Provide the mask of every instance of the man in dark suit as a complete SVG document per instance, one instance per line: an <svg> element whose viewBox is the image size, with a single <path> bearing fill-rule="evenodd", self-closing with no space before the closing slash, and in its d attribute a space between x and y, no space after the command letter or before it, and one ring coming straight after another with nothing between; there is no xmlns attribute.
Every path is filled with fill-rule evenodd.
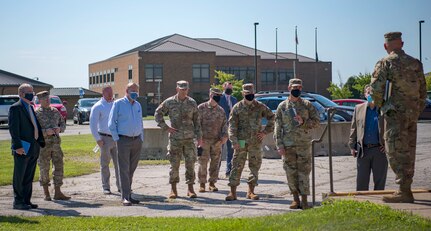
<svg viewBox="0 0 431 231"><path fill-rule="evenodd" d="M223 88L224 92L219 102L219 104L224 110L226 114L226 119L229 120L229 116L231 111L233 107L237 102L237 100L234 96L230 95L233 93L233 88L232 83L228 82L224 82L226 83L223 83ZM224 146L226 146L227 153L226 156L227 165L226 168L226 177L229 177L230 175L231 170L232 166L233 150L232 145L230 140L228 139ZM225 147L222 148L225 149Z"/></svg>
<svg viewBox="0 0 431 231"><path fill-rule="evenodd" d="M385 153L383 134L383 117L379 116L379 109L375 106L370 94L370 87L368 84L364 90L364 94L368 102L356 105L352 121L349 142L352 156L357 157L357 191L366 191L369 189L370 173L373 172L374 190L384 190L387 175L388 163Z"/></svg>
<svg viewBox="0 0 431 231"><path fill-rule="evenodd" d="M37 205L31 203L32 187L33 180L40 148L45 146L42 130L35 113L31 104L34 94L32 85L23 83L18 89L20 100L11 106L9 110L9 130L12 140L12 154L14 157L14 165L13 182L14 198L13 209L26 210L39 207Z"/></svg>

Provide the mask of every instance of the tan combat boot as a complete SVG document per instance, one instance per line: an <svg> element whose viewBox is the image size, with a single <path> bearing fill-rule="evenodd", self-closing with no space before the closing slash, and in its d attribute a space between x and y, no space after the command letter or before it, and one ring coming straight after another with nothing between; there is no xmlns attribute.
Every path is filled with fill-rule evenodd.
<svg viewBox="0 0 431 231"><path fill-rule="evenodd" d="M237 200L236 189L238 188L235 186L231 186L231 190L225 199L226 201L230 201Z"/></svg>
<svg viewBox="0 0 431 231"><path fill-rule="evenodd" d="M54 199L57 200L68 200L72 198L70 197L65 195L61 192L60 187L61 186L55 186L55 190Z"/></svg>
<svg viewBox="0 0 431 231"><path fill-rule="evenodd" d="M190 198L197 198L197 195L194 190L193 185L194 184L188 184L188 191L187 196Z"/></svg>
<svg viewBox="0 0 431 231"><path fill-rule="evenodd" d="M215 183L209 183L209 191L214 192L218 191L218 189L215 185Z"/></svg>
<svg viewBox="0 0 431 231"><path fill-rule="evenodd" d="M307 197L307 195L301 195L302 204L301 205L303 210L309 209L310 208L308 204Z"/></svg>
<svg viewBox="0 0 431 231"><path fill-rule="evenodd" d="M255 186L251 184L248 184L249 188L246 196L246 199L259 200L259 196L254 193L254 190Z"/></svg>
<svg viewBox="0 0 431 231"><path fill-rule="evenodd" d="M205 183L201 183L200 185L199 192L203 193L204 191L205 193Z"/></svg>
<svg viewBox="0 0 431 231"><path fill-rule="evenodd" d="M50 201L52 200L50 196L49 187L48 185L44 185L43 188L44 193L45 197L44 200L46 201Z"/></svg>
<svg viewBox="0 0 431 231"><path fill-rule="evenodd" d="M410 185L406 186L404 185L400 185L400 190L391 195L387 196L383 196L383 201L387 203L414 203L414 199L413 195L411 191L411 187Z"/></svg>
<svg viewBox="0 0 431 231"><path fill-rule="evenodd" d="M291 209L299 209L300 203L299 195L298 192L294 192L296 193L293 193L293 200L290 206L288 207Z"/></svg>
<svg viewBox="0 0 431 231"><path fill-rule="evenodd" d="M176 199L178 195L177 190L176 183L172 183L171 186L171 192L168 197L170 199Z"/></svg>

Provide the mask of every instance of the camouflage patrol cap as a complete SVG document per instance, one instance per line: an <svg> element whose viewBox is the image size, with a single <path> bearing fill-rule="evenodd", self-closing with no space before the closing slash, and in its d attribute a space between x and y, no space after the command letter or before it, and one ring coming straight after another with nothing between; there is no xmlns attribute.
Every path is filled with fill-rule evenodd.
<svg viewBox="0 0 431 231"><path fill-rule="evenodd" d="M35 95L39 98L37 99L44 99L48 97L49 97L49 92L47 91L42 91L38 93Z"/></svg>
<svg viewBox="0 0 431 231"><path fill-rule="evenodd" d="M293 78L295 79L290 79L289 82L289 87L302 86L302 80L297 78Z"/></svg>
<svg viewBox="0 0 431 231"><path fill-rule="evenodd" d="M210 91L210 92L214 94L218 94L221 95L222 93L223 92L219 89L215 88L211 88Z"/></svg>
<svg viewBox="0 0 431 231"><path fill-rule="evenodd" d="M255 92L254 88L254 84L250 83L246 83L248 84L243 84L242 87L242 92L246 94L253 94Z"/></svg>
<svg viewBox="0 0 431 231"><path fill-rule="evenodd" d="M390 41L401 39L401 37L402 33L400 32L389 32L384 35L385 39L385 41L389 42Z"/></svg>
<svg viewBox="0 0 431 231"><path fill-rule="evenodd" d="M178 80L176 84L177 88L182 89L188 89L189 87L189 83L187 81L181 80L179 82Z"/></svg>

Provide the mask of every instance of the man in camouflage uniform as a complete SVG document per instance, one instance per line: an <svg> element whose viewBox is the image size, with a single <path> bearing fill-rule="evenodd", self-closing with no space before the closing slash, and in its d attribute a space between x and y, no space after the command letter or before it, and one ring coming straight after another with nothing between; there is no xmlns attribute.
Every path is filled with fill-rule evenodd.
<svg viewBox="0 0 431 231"><path fill-rule="evenodd" d="M202 151L202 155L198 157L198 177L200 185L199 192L205 192L205 185L207 182L207 166L210 157L211 160L209 170L209 191L219 191L215 184L217 182L219 170L218 166L221 158L221 150L222 144L226 143L228 138L227 131L227 120L223 108L217 104L220 101L222 92L218 89L211 87L209 95L209 101L203 103L198 106L200 117L200 122L202 130L203 140Z"/></svg>
<svg viewBox="0 0 431 231"><path fill-rule="evenodd" d="M194 190L193 186L195 179L195 173L194 168L196 160L197 148L194 139L196 138L198 142L198 146L202 146L202 135L198 110L196 101L188 96L189 84L187 81L182 80L177 82L176 87L177 94L166 99L155 111L155 121L157 122L158 126L169 133L168 158L171 164L169 182L171 185L171 192L169 196L170 199L175 199L178 195L176 185L179 181L179 170L181 157L184 156L186 169L185 176L188 187L188 191L187 195L191 198L196 198L197 196ZM169 115L171 126L166 125L163 115Z"/></svg>
<svg viewBox="0 0 431 231"><path fill-rule="evenodd" d="M310 130L319 126L320 121L318 113L314 106L307 100L301 98L302 82L300 79L290 79L288 89L290 93L289 97L278 106L276 113L274 136L276 142L278 153L283 157L283 167L286 173L289 188L294 198L290 206L291 209L298 209L300 205L299 195L301 195L303 209L308 209L307 197L310 193L309 178L311 170L311 164L312 158L310 148L310 143L312 139Z"/></svg>
<svg viewBox="0 0 431 231"><path fill-rule="evenodd" d="M249 83L242 86L242 94L245 98L233 106L229 119L229 138L232 143L234 149L234 153L232 163L232 168L228 184L231 188L230 192L226 198L226 201L237 200L236 190L240 182L241 175L248 155L248 161L250 172L248 180L248 192L246 195L246 199L258 200L259 196L255 194L254 190L258 180L258 173L262 163L262 154L261 147L262 141L265 135L273 131L274 125L274 115L268 107L254 99L254 85ZM262 131L261 118L266 118L268 122L264 129Z"/></svg>
<svg viewBox="0 0 431 231"><path fill-rule="evenodd" d="M60 189L63 184L63 153L61 149L61 140L58 133L65 131L66 125L59 111L55 108L50 106L49 91L43 91L36 94L41 105L36 111L37 118L40 123L46 144L45 148L41 148L38 162L40 169L40 184L43 188L45 196L44 200L51 201L51 198L49 190L50 183L49 172L51 159L54 170L53 173L53 180L55 188L54 199L57 200L68 200L71 198L63 194Z"/></svg>
<svg viewBox="0 0 431 231"><path fill-rule="evenodd" d="M389 55L377 62L371 81L371 95L376 105L381 108L381 112L384 116L384 130L385 148L389 161L390 165L396 176L396 183L400 185L399 190L392 195L383 197L383 202L396 203L414 203L414 198L410 188L413 180L416 151L417 125L418 117L425 107L426 91L426 87L422 64L420 61L408 55L402 50L403 44L401 37L401 32L391 32L384 35L385 39L384 47ZM392 85L389 91L385 90L389 85Z"/></svg>

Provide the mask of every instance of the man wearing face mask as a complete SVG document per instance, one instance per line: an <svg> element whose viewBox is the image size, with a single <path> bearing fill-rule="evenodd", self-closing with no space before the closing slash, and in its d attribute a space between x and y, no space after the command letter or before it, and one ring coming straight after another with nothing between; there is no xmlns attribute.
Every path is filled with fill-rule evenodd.
<svg viewBox="0 0 431 231"><path fill-rule="evenodd" d="M307 197L310 193L309 178L311 170L311 160L310 143L312 139L311 134L311 130L319 126L320 120L318 113L314 106L307 100L301 98L302 84L302 80L298 79L290 79L288 89L290 93L289 97L278 106L276 113L274 136L278 152L282 156L283 162L283 167L286 173L289 188L293 196L293 200L290 206L291 210L300 208L300 200L299 195L301 195L302 203L302 209L308 209Z"/></svg>
<svg viewBox="0 0 431 231"><path fill-rule="evenodd" d="M383 128L383 118L379 116L379 109L375 106L370 93L370 86L367 84L364 90L364 94L368 102L356 105L352 120L349 144L352 156L357 158L357 191L366 191L369 189L370 173L373 172L374 190L384 190L385 187L388 163L385 153L384 146L383 133L381 132Z"/></svg>
<svg viewBox="0 0 431 231"><path fill-rule="evenodd" d="M230 201L237 200L236 189L240 182L241 175L248 156L248 163L250 171L248 182L248 191L246 195L246 199L258 200L259 196L255 193L254 189L258 184L258 175L262 162L262 154L261 147L262 141L265 135L273 131L274 125L274 115L268 107L262 103L255 100L254 98L255 94L254 85L250 83L242 85L242 92L244 99L237 103L233 108L229 118L229 138L232 143L234 150L232 165L232 170L229 179L229 185L231 189L225 200ZM261 122L262 118L266 118L268 122L263 130Z"/></svg>
<svg viewBox="0 0 431 231"><path fill-rule="evenodd" d="M232 95L233 91L233 88L232 83L228 82L224 82L226 83L223 83L223 89L224 91L219 102L219 104L223 109L225 112L226 116L226 120L228 120L233 107L237 102L237 98ZM227 139L227 141L223 148L226 148L226 172L225 172L227 179L230 175L232 164L233 150L231 141Z"/></svg>
<svg viewBox="0 0 431 231"><path fill-rule="evenodd" d="M41 125L42 131L46 144L45 148L41 148L38 162L40 170L40 176L39 178L40 184L43 188L45 196L44 201L51 201L50 191L49 193L50 179L49 174L51 167L51 161L54 168L53 175L53 180L55 192L54 195L54 200L69 200L71 197L64 195L60 189L63 184L63 176L64 172L63 165L64 165L63 158L63 153L61 149L61 145L60 132L64 132L66 128L66 124L59 111L54 107L50 106L49 91L43 91L36 94L41 106L36 111L37 118Z"/></svg>
<svg viewBox="0 0 431 231"><path fill-rule="evenodd" d="M198 106L200 117L200 124L201 124L203 140L202 153L198 158L198 177L200 185L199 192L205 192L205 184L207 183L208 161L211 159L209 170L209 191L219 191L215 184L217 182L219 170L219 164L221 157L221 150L222 144L226 143L228 138L227 129L227 121L224 110L217 104L220 101L222 92L216 88L210 88L209 101L203 103Z"/></svg>
<svg viewBox="0 0 431 231"><path fill-rule="evenodd" d="M168 153L167 155L170 162L169 184L171 184L171 192L169 195L170 200L178 197L177 188L176 186L180 179L179 176L179 170L181 158L184 155L186 172L185 173L186 183L188 186L187 196L191 198L196 198L197 196L193 187L195 179L196 178L194 169L197 155L197 148L194 139L197 139L197 146L202 147L202 134L198 109L196 101L192 98L188 96L189 84L187 81L181 80L176 83L176 88L177 94L166 99L155 111L155 120L160 128L168 132L169 136ZM171 126L167 125L163 117L164 115L169 115Z"/></svg>
<svg viewBox="0 0 431 231"><path fill-rule="evenodd" d="M384 47L388 55L377 62L371 80L371 95L376 105L384 116L384 127L385 149L390 165L396 176L396 183L399 184L399 190L392 195L383 197L383 201L389 203L414 203L414 198L411 189L411 185L413 181L415 166L417 135L417 127L418 117L425 107L426 91L426 86L422 63L418 60L406 54L402 48L404 43L401 38L402 32L391 32L384 35L385 39Z"/></svg>
<svg viewBox="0 0 431 231"><path fill-rule="evenodd" d="M45 146L45 143L41 127L31 104L34 96L33 87L29 84L24 83L19 86L18 91L20 100L12 105L9 110L8 120L9 122L9 130L11 137L12 147L11 147L14 160L13 185L14 196L13 209L24 210L33 209L38 207L38 205L31 203L32 189L32 184L36 168L37 161L39 154L40 148Z"/></svg>
<svg viewBox="0 0 431 231"><path fill-rule="evenodd" d="M138 92L139 86L134 83L128 83L126 90L126 96L115 101L110 112L108 122L108 126L112 136L112 139L116 142L118 151L118 170L120 178L121 196L123 205L128 206L139 203L139 200L133 199L131 192L131 187L134 173L138 165L143 141L143 131L142 112L140 103L136 101L138 97Z"/></svg>

